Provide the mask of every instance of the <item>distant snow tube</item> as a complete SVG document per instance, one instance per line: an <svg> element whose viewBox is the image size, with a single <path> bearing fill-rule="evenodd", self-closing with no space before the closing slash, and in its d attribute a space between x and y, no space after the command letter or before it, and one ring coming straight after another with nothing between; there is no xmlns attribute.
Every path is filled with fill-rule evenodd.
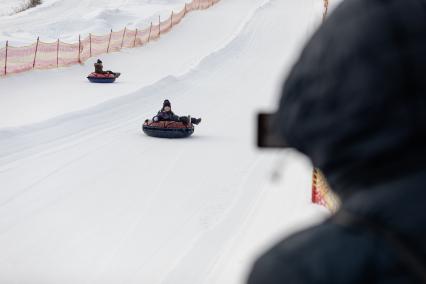
<svg viewBox="0 0 426 284"><path fill-rule="evenodd" d="M93 83L112 83L119 77L121 73L108 73L102 74L94 73L94 72L90 74L87 77L88 80Z"/></svg>
<svg viewBox="0 0 426 284"><path fill-rule="evenodd" d="M171 121L164 121L154 122L150 120L146 120L142 127L143 132L147 135L152 137L165 138L184 138L188 137L194 133L194 127L191 123L185 124L181 122Z"/></svg>

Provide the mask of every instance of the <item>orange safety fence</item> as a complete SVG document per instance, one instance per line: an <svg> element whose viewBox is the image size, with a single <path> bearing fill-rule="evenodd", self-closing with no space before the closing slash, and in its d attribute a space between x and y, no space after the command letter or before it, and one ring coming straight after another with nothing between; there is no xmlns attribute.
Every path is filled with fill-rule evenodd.
<svg viewBox="0 0 426 284"><path fill-rule="evenodd" d="M13 47L9 46L5 51L5 66L7 68L7 72L15 73L29 70L33 69L33 67L36 51L35 53L36 48L36 44L32 44L32 45L24 47ZM5 67L5 73L6 69Z"/></svg>
<svg viewBox="0 0 426 284"><path fill-rule="evenodd" d="M332 191L324 175L318 168L313 168L312 187L312 203L321 205L327 208L332 212L336 212L340 205L340 201L338 197ZM328 11L329 4L329 0L323 0L323 13L322 20L324 21L327 15Z"/></svg>
<svg viewBox="0 0 426 284"><path fill-rule="evenodd" d="M340 201L338 197L332 191L325 177L322 172L318 168L314 168L313 172L312 191L312 203L318 204L323 206L327 208L332 212L336 212L340 205Z"/></svg>
<svg viewBox="0 0 426 284"><path fill-rule="evenodd" d="M111 52L115 52L119 51L123 48L132 48L144 45L151 41L159 39L161 35L167 33L185 17L190 11L206 9L221 1L219 0L192 0L190 3L186 3L180 12L172 12L168 19L163 20L159 17L157 23L151 23L149 27L142 29L137 29L133 30L125 28L119 31L111 31L105 35L96 35L90 34L85 38L80 37L77 43L66 43L59 40L49 43L40 41L38 38L36 43L27 46L17 47L10 46L6 41L6 46L0 49L0 76L27 71L34 69L48 69L62 67L84 62L91 57Z"/></svg>

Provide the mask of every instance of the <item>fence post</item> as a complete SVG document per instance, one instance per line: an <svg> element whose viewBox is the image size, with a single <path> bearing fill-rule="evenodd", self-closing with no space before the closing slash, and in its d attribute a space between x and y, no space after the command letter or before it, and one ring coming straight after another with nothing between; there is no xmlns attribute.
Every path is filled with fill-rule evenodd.
<svg viewBox="0 0 426 284"><path fill-rule="evenodd" d="M80 48L81 50L81 36L79 33L79 38L78 53L78 63L81 63Z"/></svg>
<svg viewBox="0 0 426 284"><path fill-rule="evenodd" d="M107 49L107 53L109 53L110 41L111 41L112 33L112 28L111 30L109 40Z"/></svg>
<svg viewBox="0 0 426 284"><path fill-rule="evenodd" d="M171 16L171 29L173 26L173 19L174 11L172 11Z"/></svg>
<svg viewBox="0 0 426 284"><path fill-rule="evenodd" d="M312 177L312 181L311 198L311 202L313 203L317 203L317 183L316 174L316 170L314 167Z"/></svg>
<svg viewBox="0 0 426 284"><path fill-rule="evenodd" d="M57 44L57 69L59 65L59 39L58 37Z"/></svg>
<svg viewBox="0 0 426 284"><path fill-rule="evenodd" d="M5 56L5 60L4 73L6 76L7 72L7 66L8 50L8 41L6 41L6 45Z"/></svg>
<svg viewBox="0 0 426 284"><path fill-rule="evenodd" d="M136 30L134 40L133 47L135 47L136 39L138 31L137 27Z"/></svg>
<svg viewBox="0 0 426 284"><path fill-rule="evenodd" d="M125 27L123 34L122 41L120 49L124 48L123 47L124 39L126 32L126 28L128 27Z"/></svg>
<svg viewBox="0 0 426 284"><path fill-rule="evenodd" d="M161 33L161 17L159 14L159 23L158 27L159 25L158 37L160 37Z"/></svg>
<svg viewBox="0 0 426 284"><path fill-rule="evenodd" d="M92 56L92 40L91 33L89 33L89 54L91 58Z"/></svg>
<svg viewBox="0 0 426 284"><path fill-rule="evenodd" d="M187 5L185 2L184 11L184 18L186 16L187 10Z"/></svg>
<svg viewBox="0 0 426 284"><path fill-rule="evenodd" d="M38 49L39 41L39 36L37 39L35 52L34 56L33 65L33 69L35 68L36 58Z"/></svg>
<svg viewBox="0 0 426 284"><path fill-rule="evenodd" d="M152 27L153 25L151 21L150 27L148 39L148 42L150 42L151 35L152 29Z"/></svg>

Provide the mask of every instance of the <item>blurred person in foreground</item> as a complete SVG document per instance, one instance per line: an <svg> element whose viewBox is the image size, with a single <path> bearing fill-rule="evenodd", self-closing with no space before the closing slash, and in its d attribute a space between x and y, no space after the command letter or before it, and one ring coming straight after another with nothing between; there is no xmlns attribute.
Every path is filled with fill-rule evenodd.
<svg viewBox="0 0 426 284"><path fill-rule="evenodd" d="M271 248L256 261L248 278L248 284L306 283L426 283L426 0L344 0L319 29L307 44L284 84L280 105L274 120L280 135L288 145L309 156L315 166L323 171L333 190L341 197L342 204L337 213L321 224L289 236Z"/></svg>

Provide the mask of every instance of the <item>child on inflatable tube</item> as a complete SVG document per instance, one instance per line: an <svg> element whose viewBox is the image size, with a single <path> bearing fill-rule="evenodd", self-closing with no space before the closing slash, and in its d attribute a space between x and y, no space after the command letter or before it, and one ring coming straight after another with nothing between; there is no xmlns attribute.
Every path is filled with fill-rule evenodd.
<svg viewBox="0 0 426 284"><path fill-rule="evenodd" d="M180 117L174 114L171 109L171 105L170 101L166 99L163 103L163 106L156 116L154 116L152 120L155 122L162 121L172 121L181 122L185 124L189 124L189 118L185 116ZM191 123L197 125L201 122L201 118L192 118L191 116Z"/></svg>

